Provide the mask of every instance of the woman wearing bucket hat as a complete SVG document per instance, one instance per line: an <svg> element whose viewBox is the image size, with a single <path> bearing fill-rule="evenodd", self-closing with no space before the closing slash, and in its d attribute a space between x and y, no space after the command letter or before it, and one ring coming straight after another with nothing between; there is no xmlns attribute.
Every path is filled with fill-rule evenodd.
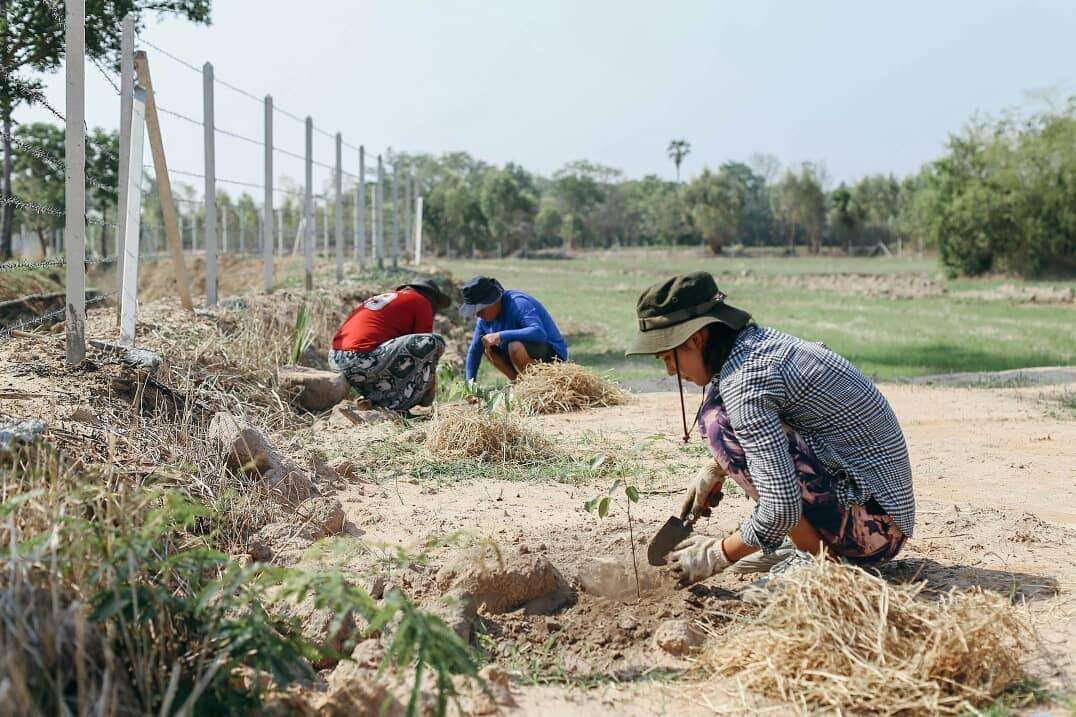
<svg viewBox="0 0 1076 717"><path fill-rule="evenodd" d="M393 291L369 298L353 310L334 336L329 354L329 364L335 370L343 373L350 384L375 406L403 412L417 405L431 405L435 394L437 364L445 349L444 339L433 331L433 319L435 311L446 309L452 301L432 279L420 278L399 286Z"/></svg>
<svg viewBox="0 0 1076 717"><path fill-rule="evenodd" d="M512 382L533 362L567 361L568 356L567 345L551 315L537 299L521 291L504 289L493 277L475 276L460 288L464 299L459 312L466 318L476 318L476 325L465 363L465 376L468 381L475 380L483 356Z"/></svg>
<svg viewBox="0 0 1076 717"><path fill-rule="evenodd" d="M728 304L710 273L698 272L670 278L645 290L637 304L639 332L627 355L652 354L663 360L668 373L678 377L685 442L689 432L684 409L682 378L706 389L696 419L715 460L699 471L688 490L681 514L684 519L707 516L720 499L725 478L730 477L757 503L738 531L722 539L695 534L677 545L670 555L670 565L683 584L694 583L725 570L758 550L771 555L787 537L800 550L816 555L820 550L856 564L880 563L894 557L914 530L915 506L910 465L905 440L893 411L873 383L848 361L822 346L753 323L749 314Z"/></svg>

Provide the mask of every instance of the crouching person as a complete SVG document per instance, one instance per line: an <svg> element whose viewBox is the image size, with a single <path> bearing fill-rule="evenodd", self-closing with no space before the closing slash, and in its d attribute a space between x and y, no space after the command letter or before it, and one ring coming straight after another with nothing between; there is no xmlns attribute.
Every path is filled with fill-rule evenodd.
<svg viewBox="0 0 1076 717"><path fill-rule="evenodd" d="M688 488L681 516L704 516L718 502L725 479L730 477L757 503L738 531L721 539L697 533L676 547L669 562L682 583L693 583L749 562L766 563L751 555L760 549L767 557L780 549L790 553L784 564L773 565L770 571L778 574L804 559L803 553L820 553L858 565L875 565L892 559L914 533L915 504L911 469L905 439L891 407L872 382L849 362L823 346L753 323L749 314L726 303L711 274L700 272L671 278L646 290L637 303L639 333L628 354L651 354L663 361L668 374L706 388L697 418L701 434L713 455Z"/></svg>
<svg viewBox="0 0 1076 717"><path fill-rule="evenodd" d="M329 354L329 366L343 374L351 385L373 405L395 411L404 412L417 405L428 406L432 404L436 390L436 368L445 348L444 338L433 332L433 314L450 306L451 300L431 279L420 279L400 286L394 291L369 298L353 310L334 336Z"/></svg>
<svg viewBox="0 0 1076 717"><path fill-rule="evenodd" d="M533 362L567 361L568 347L554 320L545 307L535 298L521 291L504 289L498 281L490 277L476 276L461 287L464 302L459 309L464 318L477 318L465 365L465 377L470 382L477 377L481 361L485 358L510 381L514 381Z"/></svg>

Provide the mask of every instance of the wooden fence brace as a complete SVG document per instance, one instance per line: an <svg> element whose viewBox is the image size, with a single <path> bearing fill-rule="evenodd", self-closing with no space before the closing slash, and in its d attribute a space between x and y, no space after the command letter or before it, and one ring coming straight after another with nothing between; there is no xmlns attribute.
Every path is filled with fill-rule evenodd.
<svg viewBox="0 0 1076 717"><path fill-rule="evenodd" d="M137 51L134 63L139 83L146 91L146 127L152 155L165 232L169 245L178 290L182 306L189 311L193 311L193 304L190 293L190 284L184 261L178 228L177 218L157 111L154 98L152 80L145 51Z"/></svg>

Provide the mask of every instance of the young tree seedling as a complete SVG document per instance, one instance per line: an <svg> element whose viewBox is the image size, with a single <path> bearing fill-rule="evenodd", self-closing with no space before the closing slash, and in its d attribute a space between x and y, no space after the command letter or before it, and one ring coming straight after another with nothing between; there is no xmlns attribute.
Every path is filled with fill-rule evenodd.
<svg viewBox="0 0 1076 717"><path fill-rule="evenodd" d="M621 480L617 479L608 490L606 495L592 498L584 503L584 507L587 512L596 513L599 518L605 518L609 513L614 495L618 489L623 488L623 492L626 498L626 509L632 560L637 592L637 597L641 599L641 584L638 570L633 529L633 523L630 511L631 504L639 501L639 492L635 486L624 484ZM595 459L591 467L595 471L606 461L606 456L602 455Z"/></svg>

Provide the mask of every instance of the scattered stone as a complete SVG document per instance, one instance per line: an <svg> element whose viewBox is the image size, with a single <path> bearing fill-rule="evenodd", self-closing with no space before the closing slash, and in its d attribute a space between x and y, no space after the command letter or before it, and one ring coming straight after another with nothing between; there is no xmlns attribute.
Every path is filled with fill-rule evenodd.
<svg viewBox="0 0 1076 717"><path fill-rule="evenodd" d="M247 540L247 553L252 559L262 562L274 561L279 564L289 564L297 562L303 551L320 536L308 525L301 525L279 522L265 525Z"/></svg>
<svg viewBox="0 0 1076 717"><path fill-rule="evenodd" d="M155 376L159 373L166 373L168 366L167 362L164 357L157 353L146 349L136 348L125 348L121 361L127 366L136 369L146 371L151 376Z"/></svg>
<svg viewBox="0 0 1076 717"><path fill-rule="evenodd" d="M437 574L437 584L443 593L457 587L474 595L479 607L489 614L500 614L525 606L528 614L540 614L553 611L571 597L571 592L561 574L544 556L533 554L522 554L517 551L505 552L494 551L492 555L485 547L476 551L469 551L455 561L443 567Z"/></svg>
<svg viewBox="0 0 1076 717"><path fill-rule="evenodd" d="M473 624L477 616L478 603L472 593L460 588L454 588L446 593L436 602L429 605L430 611L442 618L447 625L456 632L463 641L470 642L472 634Z"/></svg>
<svg viewBox="0 0 1076 717"><path fill-rule="evenodd" d="M361 667L376 669L380 668L385 655L386 649L381 640L374 638L369 638L357 644L351 655L351 660Z"/></svg>
<svg viewBox="0 0 1076 717"><path fill-rule="evenodd" d="M486 715L500 713L503 708L510 708L517 705L511 693L511 682L509 674L502 668L495 664L489 664L482 668L478 673L483 689L478 690L472 698L469 713L476 715Z"/></svg>
<svg viewBox="0 0 1076 717"><path fill-rule="evenodd" d="M271 493L270 497L276 502L289 506L299 503L310 497L312 485L308 474L297 464L289 459L277 459L281 461L266 471L262 476Z"/></svg>
<svg viewBox="0 0 1076 717"><path fill-rule="evenodd" d="M46 422L40 419L28 419L19 421L7 422L0 424L0 452L7 452L19 445L28 445L34 443L42 437L47 426Z"/></svg>
<svg viewBox="0 0 1076 717"><path fill-rule="evenodd" d="M91 406L87 404L80 404L67 413L66 420L93 426L102 426L101 421L97 414Z"/></svg>
<svg viewBox="0 0 1076 717"><path fill-rule="evenodd" d="M329 688L325 697L319 706L317 714L321 717L399 717L405 713L404 707L391 691L384 681L378 679L377 670L365 667L354 661L347 660L340 663L329 677Z"/></svg>
<svg viewBox="0 0 1076 717"><path fill-rule="evenodd" d="M306 410L314 413L327 410L339 403L346 397L349 389L348 383L341 373L310 368L303 366L287 365L278 368L277 377L281 393Z"/></svg>
<svg viewBox="0 0 1076 717"><path fill-rule="evenodd" d="M674 656L680 656L693 651L702 645L704 638L701 632L686 620L665 620L654 633L654 641L657 647Z"/></svg>
<svg viewBox="0 0 1076 717"><path fill-rule="evenodd" d="M294 461L278 453L263 432L244 420L225 412L217 412L209 424L208 437L220 450L228 468L234 471L243 473L250 477L260 476L271 493L271 499L283 505L294 505L310 497L312 487L309 475Z"/></svg>
<svg viewBox="0 0 1076 717"><path fill-rule="evenodd" d="M282 602L277 604L276 609L281 615L298 621L300 630L304 638L315 645L322 653L320 658L313 663L316 669L327 669L337 664L342 656L350 651L349 643L358 629L353 613L349 611L339 619L339 625L334 625L339 616L336 612L327 607L319 608L315 606L315 596L309 595L299 602Z"/></svg>
<svg viewBox="0 0 1076 717"><path fill-rule="evenodd" d="M323 497L313 497L302 502L296 509L297 517L316 532L316 538L327 537L340 534L343 530L345 519L344 511L341 502L333 498Z"/></svg>
<svg viewBox="0 0 1076 717"><path fill-rule="evenodd" d="M351 428L357 426L366 426L391 420L392 416L387 412L374 409L359 409L354 405L346 403L340 403L335 405L329 418L329 425L338 428Z"/></svg>
<svg viewBox="0 0 1076 717"><path fill-rule="evenodd" d="M356 480L360 478L362 469L360 466L347 457L330 460L328 466L331 468L341 477L348 480Z"/></svg>
<svg viewBox="0 0 1076 717"><path fill-rule="evenodd" d="M222 448L228 468L249 474L254 473L264 474L271 468L274 461L279 465L279 460L264 433L250 424L226 412L218 412L213 416L208 431L208 438Z"/></svg>
<svg viewBox="0 0 1076 717"><path fill-rule="evenodd" d="M366 577L360 586L374 599L378 600L382 599L386 591L386 582L384 576L380 574L375 574Z"/></svg>

